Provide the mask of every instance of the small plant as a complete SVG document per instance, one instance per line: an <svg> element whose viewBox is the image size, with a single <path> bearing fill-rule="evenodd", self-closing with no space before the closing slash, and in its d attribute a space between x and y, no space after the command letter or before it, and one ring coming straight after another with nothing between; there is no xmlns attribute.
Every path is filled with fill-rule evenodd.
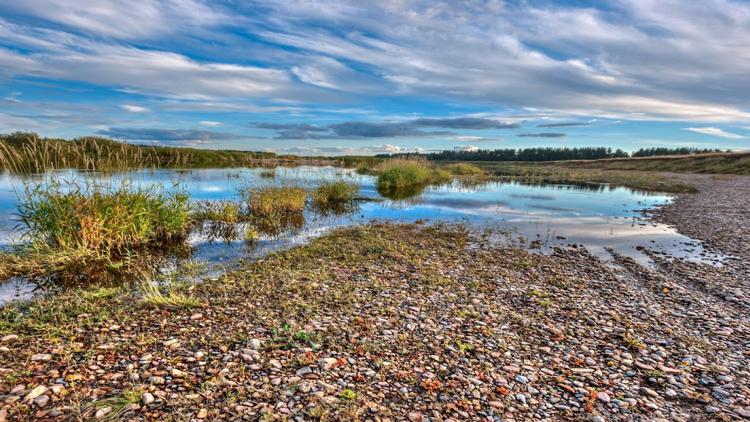
<svg viewBox="0 0 750 422"><path fill-rule="evenodd" d="M628 348L629 348L636 351L642 349L646 347L644 343L640 340L629 333L626 333L623 339L624 339L625 342Z"/></svg>
<svg viewBox="0 0 750 422"><path fill-rule="evenodd" d="M446 166L445 169L454 175L459 176L480 176L485 174L484 170L474 165L466 163L458 163Z"/></svg>
<svg viewBox="0 0 750 422"><path fill-rule="evenodd" d="M154 280L148 279L142 282L141 287L144 302L155 307L181 308L190 309L200 306L200 302L193 296L179 291L172 283L164 283L167 285L161 289Z"/></svg>
<svg viewBox="0 0 750 422"><path fill-rule="evenodd" d="M456 345L457 345L461 353L464 353L469 352L474 350L474 346L468 343L464 343L459 339L456 340Z"/></svg>
<svg viewBox="0 0 750 422"><path fill-rule="evenodd" d="M351 401L353 401L357 399L357 393L350 389L344 389L338 396L344 400Z"/></svg>

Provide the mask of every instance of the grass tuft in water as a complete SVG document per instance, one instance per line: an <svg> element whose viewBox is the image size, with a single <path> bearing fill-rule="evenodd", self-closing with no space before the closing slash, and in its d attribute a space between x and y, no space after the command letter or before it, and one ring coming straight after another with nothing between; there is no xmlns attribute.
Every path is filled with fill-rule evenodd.
<svg viewBox="0 0 750 422"><path fill-rule="evenodd" d="M249 191L247 201L250 222L261 232L271 235L277 235L286 230L301 228L304 222L304 211L307 198L307 191L300 187L289 186L275 187L271 186Z"/></svg>
<svg viewBox="0 0 750 422"><path fill-rule="evenodd" d="M67 269L85 270L90 275L95 269L118 272L136 263L136 252L181 244L187 236L191 223L188 196L183 193L166 193L158 187L135 187L125 184L110 186L95 184L84 185L53 180L48 183L27 186L20 199L18 214L27 241L17 249L16 253L0 255L4 268L0 276L24 275L39 276Z"/></svg>
<svg viewBox="0 0 750 422"><path fill-rule="evenodd" d="M350 211L353 207L355 198L359 191L359 186L353 183L340 180L338 181L321 183L311 194L313 206L319 211L323 213L332 212L337 213Z"/></svg>

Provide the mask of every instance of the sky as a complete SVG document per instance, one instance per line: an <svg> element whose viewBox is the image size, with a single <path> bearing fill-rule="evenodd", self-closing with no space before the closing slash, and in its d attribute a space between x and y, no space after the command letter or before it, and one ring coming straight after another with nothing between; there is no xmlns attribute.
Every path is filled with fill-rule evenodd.
<svg viewBox="0 0 750 422"><path fill-rule="evenodd" d="M339 1L272 0L246 1L161 0L119 1L0 0L0 132L34 131L42 135L69 138L93 134L143 144L268 151L308 155L373 154L392 152L563 146L604 146L632 151L642 147L684 147L750 149L750 0L478 1L433 1L425 0Z"/></svg>

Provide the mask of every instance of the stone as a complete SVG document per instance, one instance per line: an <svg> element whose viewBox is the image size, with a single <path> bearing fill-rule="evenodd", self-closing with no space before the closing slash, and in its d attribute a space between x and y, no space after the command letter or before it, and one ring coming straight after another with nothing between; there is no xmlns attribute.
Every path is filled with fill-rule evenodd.
<svg viewBox="0 0 750 422"><path fill-rule="evenodd" d="M33 400L33 403L37 406L41 408L46 406L50 399L48 395L44 394L37 397Z"/></svg>
<svg viewBox="0 0 750 422"><path fill-rule="evenodd" d="M25 400L30 401L40 396L48 391L48 389L46 386L40 385L31 390L25 397Z"/></svg>
<svg viewBox="0 0 750 422"><path fill-rule="evenodd" d="M36 354L31 357L31 360L34 361L48 361L52 359L52 355L51 354L39 353L41 354Z"/></svg>
<svg viewBox="0 0 750 422"><path fill-rule="evenodd" d="M102 419L108 415L112 410L112 407L108 406L98 410L95 414L95 419Z"/></svg>
<svg viewBox="0 0 750 422"><path fill-rule="evenodd" d="M203 317L204 317L202 313L196 313L190 316L190 320L194 321L203 319Z"/></svg>
<svg viewBox="0 0 750 422"><path fill-rule="evenodd" d="M249 341L249 347L254 350L259 350L261 346L261 342L260 339L254 338Z"/></svg>
<svg viewBox="0 0 750 422"><path fill-rule="evenodd" d="M296 371L296 375L302 377L310 374L313 372L311 368L309 366L305 366L300 368Z"/></svg>
<svg viewBox="0 0 750 422"><path fill-rule="evenodd" d="M153 395L154 394L148 393L150 392L146 392L142 394L141 400L144 405L147 405L153 403L155 399Z"/></svg>
<svg viewBox="0 0 750 422"><path fill-rule="evenodd" d="M7 343L5 342L10 342L14 341L18 339L18 336L13 334L8 334L10 335L6 335L1 338L0 337L0 342Z"/></svg>
<svg viewBox="0 0 750 422"><path fill-rule="evenodd" d="M198 412L196 416L197 419L204 419L208 416L208 412L207 409L203 408L201 408Z"/></svg>
<svg viewBox="0 0 750 422"><path fill-rule="evenodd" d="M605 392L598 392L597 395L597 399L605 403L609 403L610 401L611 400L609 395Z"/></svg>
<svg viewBox="0 0 750 422"><path fill-rule="evenodd" d="M330 357L328 358L323 358L319 360L318 364L320 368L326 371L331 370L335 365L337 361L337 359Z"/></svg>

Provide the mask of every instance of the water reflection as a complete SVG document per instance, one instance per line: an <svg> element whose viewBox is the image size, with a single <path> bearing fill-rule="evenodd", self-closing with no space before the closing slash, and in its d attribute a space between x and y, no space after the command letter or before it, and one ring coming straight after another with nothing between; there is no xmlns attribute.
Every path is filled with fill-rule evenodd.
<svg viewBox="0 0 750 422"><path fill-rule="evenodd" d="M361 186L356 204L324 210L308 205L303 211L268 221L253 221L252 228L258 231L248 236L248 225L240 222L230 224L206 220L190 237L191 259L208 261L215 268L228 268L243 259L251 259L279 249L301 244L334 228L382 220L407 223L420 220L450 222L464 222L477 229L492 229L506 238L508 233L532 241L544 252L556 246L580 245L605 258L609 256L608 248L645 263L648 258L637 249L643 246L688 260L703 261L706 256L700 244L664 225L645 222L641 212L669 202L671 197L663 194L633 191L627 188L588 184L527 184L507 181L472 184L456 182L395 192L379 192L374 177L339 168L302 166L293 168L280 167L271 172L267 169L249 169L149 170L115 174L85 174L98 181L119 182L125 179L136 185L159 184L167 190L185 189L194 201L242 201L241 192L271 186L299 186L312 189L324 182L346 180ZM4 174L0 176L0 247L7 247L17 240L20 233L15 229L16 190L25 182L43 182L44 176L17 177ZM55 175L68 180L84 177L81 173L66 170Z"/></svg>

